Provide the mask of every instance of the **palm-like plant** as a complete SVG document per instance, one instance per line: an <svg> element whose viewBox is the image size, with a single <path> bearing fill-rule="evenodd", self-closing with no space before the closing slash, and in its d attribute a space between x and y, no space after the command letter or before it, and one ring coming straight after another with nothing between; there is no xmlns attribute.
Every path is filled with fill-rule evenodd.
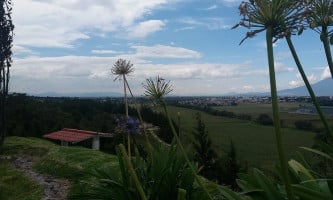
<svg viewBox="0 0 333 200"><path fill-rule="evenodd" d="M125 112L127 119L128 117L128 104L126 88L127 88L128 84L126 77L128 75L134 71L133 65L131 62L124 59L118 59L111 69L111 73L117 77L113 80L123 80L124 99L125 108ZM127 145L129 156L130 158L131 156L130 140L130 136L128 133L127 140Z"/></svg>
<svg viewBox="0 0 333 200"><path fill-rule="evenodd" d="M333 30L329 30L329 28L333 26L333 1L331 0L310 0L307 6L307 18L310 28L311 28L320 34L320 38L322 42L324 47L327 60L331 74L331 75L333 79L333 64L331 52L330 47L330 45L333 41Z"/></svg>
<svg viewBox="0 0 333 200"><path fill-rule="evenodd" d="M143 85L145 92L144 91L145 96L149 98L153 103L153 104L161 106L164 111L166 116L167 116L169 125L170 126L175 140L180 150L183 155L187 165L188 165L197 183L203 190L205 194L207 199L212 199L211 195L209 193L198 176L195 174L197 174L194 168L194 167L190 161L182 144L179 138L168 111L167 106L164 99L165 95L169 94L172 90L172 85L171 87L170 81L164 81L166 80L158 76L154 79L150 78L146 80L146 84Z"/></svg>
<svg viewBox="0 0 333 200"><path fill-rule="evenodd" d="M302 1L291 0L251 0L248 2L242 2L239 8L240 13L243 17L240 23L233 27L234 28L241 26L248 28L254 28L254 30L249 31L241 42L242 43L245 39L250 38L261 32L266 31L266 40L268 61L271 92L273 116L277 146L281 168L288 198L291 199L295 199L291 188L287 162L282 143L280 121L279 114L277 93L274 62L273 42L285 36L286 26L291 30L297 29L299 24L295 22L300 20L299 15L303 10L299 8Z"/></svg>

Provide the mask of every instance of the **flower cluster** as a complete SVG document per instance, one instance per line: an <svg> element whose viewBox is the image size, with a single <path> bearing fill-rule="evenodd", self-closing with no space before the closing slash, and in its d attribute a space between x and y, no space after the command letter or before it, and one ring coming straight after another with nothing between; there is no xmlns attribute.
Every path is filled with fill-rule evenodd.
<svg viewBox="0 0 333 200"><path fill-rule="evenodd" d="M127 134L131 134L140 133L139 126L139 120L135 119L134 119L131 117L120 117L116 119L116 121L117 125L115 129L115 132Z"/></svg>

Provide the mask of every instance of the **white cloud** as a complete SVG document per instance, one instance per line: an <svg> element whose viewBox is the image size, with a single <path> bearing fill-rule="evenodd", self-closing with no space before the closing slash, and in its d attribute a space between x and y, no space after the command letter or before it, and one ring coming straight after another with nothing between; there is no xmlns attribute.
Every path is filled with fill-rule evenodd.
<svg viewBox="0 0 333 200"><path fill-rule="evenodd" d="M14 2L13 11L13 19L15 26L15 44L39 47L59 47L68 48L73 47L73 42L80 39L86 39L90 37L93 32L97 30L102 34L105 32L122 33L131 31L134 35L143 37L155 31L159 31L164 23L158 20L153 20L140 22L144 17L149 16L151 12L170 2L163 0L153 0L147 1L125 0L120 1L114 0L101 0L97 1L83 0L52 0L47 1L25 0L18 0ZM149 32L139 32L133 27L152 28Z"/></svg>
<svg viewBox="0 0 333 200"><path fill-rule="evenodd" d="M159 31L165 26L165 22L164 22L160 20L149 20L147 21L141 22L138 24L128 29L127 37L134 38L142 38L146 37L151 34L155 32Z"/></svg>
<svg viewBox="0 0 333 200"><path fill-rule="evenodd" d="M300 73L297 73L296 76L296 80L293 80L288 83L289 87L291 88L300 87L298 86L303 86L305 84ZM313 83L317 81L317 77L313 74L309 75L311 76L307 76L308 81L311 83Z"/></svg>
<svg viewBox="0 0 333 200"><path fill-rule="evenodd" d="M244 85L243 88L244 91L249 92L255 91L255 88L253 86L249 85Z"/></svg>
<svg viewBox="0 0 333 200"><path fill-rule="evenodd" d="M232 26L226 23L224 18L214 17L198 18L186 17L178 20L180 21L179 22L190 26L186 26L188 27L202 27L206 28L210 30L213 30L230 29L231 27Z"/></svg>
<svg viewBox="0 0 333 200"><path fill-rule="evenodd" d="M130 47L136 50L136 52L133 56L137 57L146 58L200 58L201 54L198 52L180 47L167 46L163 45L157 45L153 46L132 46Z"/></svg>
<svg viewBox="0 0 333 200"><path fill-rule="evenodd" d="M38 53L30 49L23 46L18 45L14 45L12 49L13 53L14 56L29 55L37 55Z"/></svg>
<svg viewBox="0 0 333 200"><path fill-rule="evenodd" d="M188 30L192 30L196 28L193 26L188 26L186 27L180 28L175 30L175 32L183 31Z"/></svg>
<svg viewBox="0 0 333 200"><path fill-rule="evenodd" d="M275 62L274 64L275 68L275 72L278 73L284 73L293 72L294 70L294 68L288 67L286 67L283 63L279 62Z"/></svg>
<svg viewBox="0 0 333 200"><path fill-rule="evenodd" d="M206 11L213 10L214 10L218 8L218 6L217 5L213 5L209 7L202 10L208 10Z"/></svg>
<svg viewBox="0 0 333 200"><path fill-rule="evenodd" d="M92 50L91 53L94 54L118 54L123 52L120 52L112 50Z"/></svg>
<svg viewBox="0 0 333 200"><path fill-rule="evenodd" d="M321 80L326 79L324 78L332 77L331 73L328 66L324 68L324 70L321 75Z"/></svg>
<svg viewBox="0 0 333 200"><path fill-rule="evenodd" d="M111 74L110 70L112 66L119 57L96 57L74 56L50 57L35 57L14 59L12 70L11 90L17 92L47 92L51 91L58 92L112 91L111 90L121 91L121 84L116 82L111 82L114 78ZM198 85L199 89L194 92L206 94L214 92L217 88L219 82L223 81L223 91L230 91L232 87L237 87L237 83L229 80L241 78L246 79L246 78L256 76L256 81L260 81L261 77L267 77L261 75L262 71L254 70L245 63L241 64L203 63L187 63L155 64L136 56L127 55L129 57L121 57L125 59L130 59L134 65L135 71L128 79L135 94L142 94L142 89L141 84L149 77L154 77L159 75L175 83L175 87L178 88L178 94L181 94L198 83L205 81L206 85ZM247 88L238 88L242 90ZM188 88L184 88L187 84Z"/></svg>
<svg viewBox="0 0 333 200"><path fill-rule="evenodd" d="M242 1L243 0L220 0L218 1L224 4L224 5L232 7L231 6L239 5Z"/></svg>

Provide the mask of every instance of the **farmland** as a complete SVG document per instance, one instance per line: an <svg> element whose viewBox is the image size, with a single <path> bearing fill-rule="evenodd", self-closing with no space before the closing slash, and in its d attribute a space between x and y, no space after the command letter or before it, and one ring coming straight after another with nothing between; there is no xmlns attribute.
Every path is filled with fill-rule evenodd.
<svg viewBox="0 0 333 200"><path fill-rule="evenodd" d="M246 162L251 166L270 167L276 163L278 159L278 156L276 151L274 131L273 126L265 126L257 124L251 121L228 118L211 115L201 112L202 117L213 143L215 150L221 154L229 149L230 141L231 139L237 148L238 157L241 161ZM310 146L314 143L313 138L316 133L288 128L283 128L282 130L285 149L289 158L295 155L300 146ZM192 130L195 123L194 114L199 111L191 109L170 106L169 108L175 121L178 121L177 113L180 112L180 128L181 134L185 143L190 143ZM263 109L267 109L269 113L269 106L263 106ZM248 110L253 109L249 107Z"/></svg>
<svg viewBox="0 0 333 200"><path fill-rule="evenodd" d="M308 103L290 102L279 103L280 114L280 118L282 122L282 126L293 128L295 121L300 120L307 120L314 124L317 128L321 128L322 124L319 118L311 104ZM272 114L271 104L267 103L260 103L262 104L254 103L243 103L236 106L214 106L213 108L217 110L224 110L232 112L236 114L245 114L250 115L253 119L257 118L261 114L267 114L271 116ZM314 113L302 113L304 114L298 112L301 108L306 109L310 109L314 111ZM333 127L333 115L326 115L329 124ZM332 108L333 107L323 107L322 109L324 113L330 113Z"/></svg>

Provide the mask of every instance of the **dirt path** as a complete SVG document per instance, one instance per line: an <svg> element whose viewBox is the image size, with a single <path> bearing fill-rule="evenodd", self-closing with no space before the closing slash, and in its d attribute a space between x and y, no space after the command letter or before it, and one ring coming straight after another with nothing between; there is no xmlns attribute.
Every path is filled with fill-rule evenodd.
<svg viewBox="0 0 333 200"><path fill-rule="evenodd" d="M16 158L13 162L13 164L14 168L19 170L21 171L29 177L41 185L44 191L44 194L42 200L62 200L66 199L67 194L69 190L70 184L69 180L57 179L49 175L41 174L37 173L32 170L32 167L34 159L32 156L22 155L18 156L16 156Z"/></svg>

